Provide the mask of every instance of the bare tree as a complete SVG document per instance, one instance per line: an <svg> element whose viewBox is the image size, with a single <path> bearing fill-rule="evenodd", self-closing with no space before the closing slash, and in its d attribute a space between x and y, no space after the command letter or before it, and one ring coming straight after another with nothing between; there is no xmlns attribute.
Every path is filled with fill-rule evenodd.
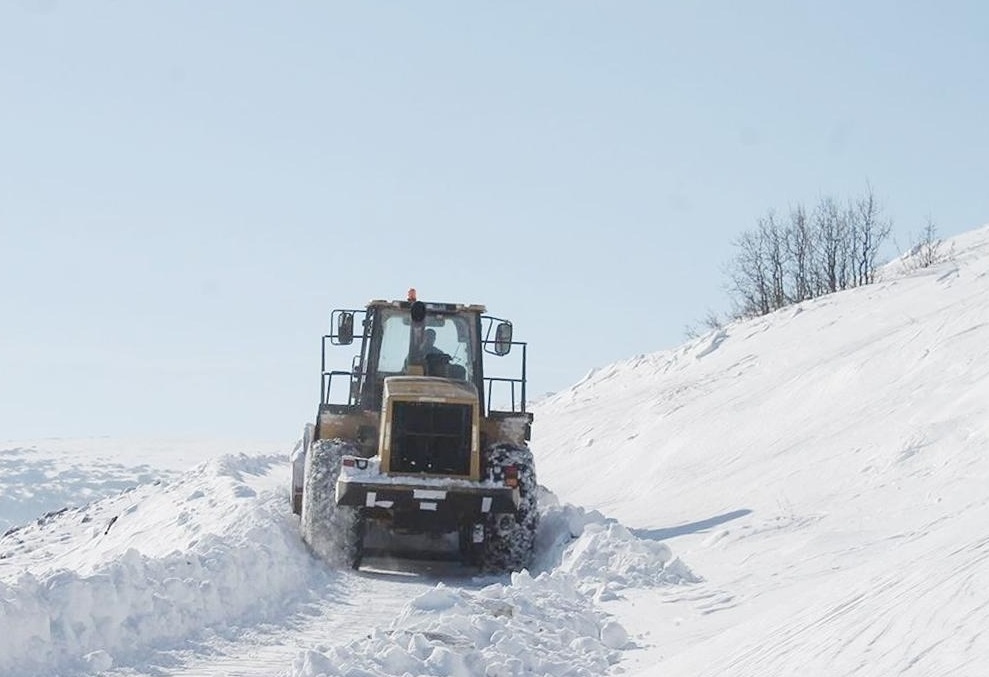
<svg viewBox="0 0 989 677"><path fill-rule="evenodd" d="M704 317L700 322L700 326L691 324L686 326L684 331L685 335L688 339L694 339L709 331L721 329L724 323L721 317L714 311L709 309Z"/></svg>
<svg viewBox="0 0 989 677"><path fill-rule="evenodd" d="M750 317L768 314L771 308L770 299L770 273L765 254L761 245L760 230L744 232L733 244L737 247L738 252L728 265L728 273L730 281L730 292L733 294L737 317Z"/></svg>
<svg viewBox="0 0 989 677"><path fill-rule="evenodd" d="M851 239L854 265L854 275L853 282L855 286L870 284L875 280L876 262L880 248L888 238L892 229L891 221L882 217L882 211L870 186L866 194L853 202L849 210L850 231L849 235Z"/></svg>
<svg viewBox="0 0 989 677"><path fill-rule="evenodd" d="M762 250L767 269L768 281L768 303L770 311L785 307L788 303L786 288L786 273L787 265L786 254L785 233L777 223L774 212L770 210L765 218L761 219L758 226L759 244Z"/></svg>
<svg viewBox="0 0 989 677"><path fill-rule="evenodd" d="M805 208L799 204L790 210L789 225L786 231L785 244L789 266L788 276L791 281L791 289L790 296L793 303L813 298L814 294L814 275L813 266L815 254L815 239L808 220Z"/></svg>
<svg viewBox="0 0 989 677"><path fill-rule="evenodd" d="M931 216L928 216L926 226L919 239L911 249L912 258L918 268L928 268L947 259L949 255L942 252L943 241L937 235L937 228Z"/></svg>
<svg viewBox="0 0 989 677"><path fill-rule="evenodd" d="M810 215L801 204L791 208L786 224L779 221L773 209L758 220L755 228L742 234L734 243L738 251L727 267L729 289L735 309L735 318L764 315L787 305L874 281L879 250L889 236L892 228L891 221L885 218L870 186L863 196L842 204L833 196L823 196ZM934 237L929 232L928 242Z"/></svg>
<svg viewBox="0 0 989 677"><path fill-rule="evenodd" d="M846 223L843 212L834 198L829 196L823 198L815 209L813 217L813 223L816 240L816 251L818 258L815 267L817 271L816 295L837 292L845 287L845 237Z"/></svg>

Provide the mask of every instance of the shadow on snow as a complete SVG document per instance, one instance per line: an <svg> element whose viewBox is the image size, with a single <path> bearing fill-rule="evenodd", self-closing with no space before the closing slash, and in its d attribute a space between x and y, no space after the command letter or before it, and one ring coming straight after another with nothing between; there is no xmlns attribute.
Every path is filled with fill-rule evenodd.
<svg viewBox="0 0 989 677"><path fill-rule="evenodd" d="M701 533L725 523L752 514L752 509L740 509L702 520L674 527L654 529L630 529L631 533L641 539L655 540L660 541L690 534Z"/></svg>

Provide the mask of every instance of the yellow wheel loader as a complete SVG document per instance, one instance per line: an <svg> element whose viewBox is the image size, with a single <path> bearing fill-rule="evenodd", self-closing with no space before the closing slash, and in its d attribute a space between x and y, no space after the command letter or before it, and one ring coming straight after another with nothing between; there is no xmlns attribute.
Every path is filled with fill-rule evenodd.
<svg viewBox="0 0 989 677"><path fill-rule="evenodd" d="M307 425L292 455L292 511L300 515L301 537L324 560L358 568L367 555L454 556L485 571L518 571L530 565L538 521L535 467L528 445L533 417L526 409L526 343L513 341L512 323L487 315L484 306L419 301L413 288L404 301L373 300L363 309L339 309L331 312L331 332L323 337L320 403L315 422ZM360 345L348 371L327 370L327 352L332 346ZM486 375L485 366L514 351L519 373L508 375ZM409 552L392 553L398 542ZM445 543L447 551L427 545Z"/></svg>

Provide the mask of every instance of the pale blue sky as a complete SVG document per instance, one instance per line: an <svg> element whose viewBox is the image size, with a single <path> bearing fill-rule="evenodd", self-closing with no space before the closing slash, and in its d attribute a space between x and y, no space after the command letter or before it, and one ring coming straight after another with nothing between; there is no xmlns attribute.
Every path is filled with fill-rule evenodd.
<svg viewBox="0 0 989 677"><path fill-rule="evenodd" d="M727 306L723 271L734 238L770 208L861 192L868 181L885 204L902 250L931 214L945 236L989 223L989 11L981 2L543 2L65 2L22 0L0 4L0 439L87 435L229 435L291 439L316 412L320 342L331 308L402 296L410 285L429 299L480 303L515 322L517 337L530 342L530 395L566 388L596 366L681 344L685 326Z"/></svg>

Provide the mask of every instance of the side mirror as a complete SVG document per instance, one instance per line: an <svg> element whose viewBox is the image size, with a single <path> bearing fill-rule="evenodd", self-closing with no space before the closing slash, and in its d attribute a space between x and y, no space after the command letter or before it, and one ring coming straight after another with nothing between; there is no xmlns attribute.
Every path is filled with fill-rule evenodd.
<svg viewBox="0 0 989 677"><path fill-rule="evenodd" d="M508 322L501 322L496 326L495 336L494 353L500 356L508 354L511 350L512 334L512 324Z"/></svg>
<svg viewBox="0 0 989 677"><path fill-rule="evenodd" d="M342 312L338 315L337 322L337 341L339 345L350 345L353 341L353 327L354 317L353 313L347 312Z"/></svg>

